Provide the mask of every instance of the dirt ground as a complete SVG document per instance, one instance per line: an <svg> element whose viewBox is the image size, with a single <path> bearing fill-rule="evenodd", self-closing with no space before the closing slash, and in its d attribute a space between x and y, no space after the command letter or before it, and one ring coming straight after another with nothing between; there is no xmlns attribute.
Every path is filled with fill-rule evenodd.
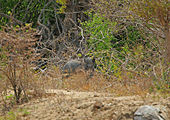
<svg viewBox="0 0 170 120"><path fill-rule="evenodd" d="M20 116L19 118L23 120L133 120L133 115L137 108L142 105L151 105L159 108L161 111L162 116L164 116L165 120L170 120L170 98L162 98L157 96L149 95L148 96L143 98L140 96L131 96L117 97L116 98L114 94L105 93L89 92L80 92L64 90L60 90L52 89L54 90L49 90L46 92L50 95L48 97L44 97L39 99L35 99L21 105L17 106L17 109L23 110L27 110L27 114L23 114L23 112L17 112L18 116Z"/></svg>

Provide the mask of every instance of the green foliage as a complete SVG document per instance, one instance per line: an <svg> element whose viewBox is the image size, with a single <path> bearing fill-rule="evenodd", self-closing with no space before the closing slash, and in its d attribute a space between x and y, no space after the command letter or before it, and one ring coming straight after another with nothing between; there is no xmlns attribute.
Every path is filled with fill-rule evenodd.
<svg viewBox="0 0 170 120"><path fill-rule="evenodd" d="M0 0L0 4L1 2L0 7L0 12L2 12L10 16L12 13L12 9L17 2L19 2L19 0L15 0L14 2L14 0L10 0L4 1L5 0ZM0 25L5 25L8 21L9 23L9 19L5 18L6 17L1 17L0 20Z"/></svg>
<svg viewBox="0 0 170 120"><path fill-rule="evenodd" d="M16 114L17 113L12 112L14 111L10 111L6 114L8 115L0 116L0 120L18 120L18 118Z"/></svg>
<svg viewBox="0 0 170 120"><path fill-rule="evenodd" d="M14 112L10 111L9 113L8 111L8 117L9 115L8 119L11 120L16 120L16 114Z"/></svg>
<svg viewBox="0 0 170 120"><path fill-rule="evenodd" d="M67 0L56 0L56 3L61 4L61 7L59 9L59 13L63 13L65 11Z"/></svg>
<svg viewBox="0 0 170 120"><path fill-rule="evenodd" d="M127 36L128 40L127 41L128 45L132 47L133 46L137 44L142 42L143 39L144 41L144 39L141 34L140 31L139 31L133 26L128 26L127 29Z"/></svg>
<svg viewBox="0 0 170 120"><path fill-rule="evenodd" d="M48 1L46 0L42 0L38 1L36 0L31 2L27 0L22 0L24 1L18 0L0 0L0 13L3 13L9 16L14 16L14 18L18 20L23 22L24 23L33 23L33 26L36 26L37 24L37 20L39 15L41 11L41 10ZM0 26L3 25L9 24L13 23L13 20L3 16L3 17L0 18ZM47 15L50 17L50 16L48 13Z"/></svg>
<svg viewBox="0 0 170 120"><path fill-rule="evenodd" d="M95 51L107 50L113 47L112 43L110 43L116 39L112 34L112 29L108 26L112 25L116 25L118 23L112 23L108 20L107 20L102 17L100 17L96 14L94 14L92 20L88 21L86 21L83 23L82 24L85 28L86 30L86 34L90 35L90 37L87 41L88 43L88 47L92 47L94 52ZM92 14L89 15L92 17Z"/></svg>
<svg viewBox="0 0 170 120"><path fill-rule="evenodd" d="M114 59L111 57L112 53L112 52L109 51L115 46L112 43L112 41L116 41L117 39L113 36L112 31L113 31L111 27L109 26L114 26L118 23L114 22L111 22L102 17L99 17L98 14L94 14L88 13L89 15L92 19L88 21L86 21L81 25L85 28L86 32L86 36L87 35L91 36L87 39L88 48L90 49L88 55L93 56L94 56L97 58L102 58L98 60L96 60L97 67L97 71L101 72L107 76L108 75L112 73L117 71L118 67L115 63Z"/></svg>
<svg viewBox="0 0 170 120"><path fill-rule="evenodd" d="M27 112L29 111L25 108L21 108L17 110L19 111L18 112L22 114L22 116L26 116L30 114L30 112Z"/></svg>
<svg viewBox="0 0 170 120"><path fill-rule="evenodd" d="M95 56L96 58L100 58L100 60L96 61L98 68L97 66L98 71L99 71L107 75L110 74L114 74L118 78L120 78L121 74L121 68L122 62L119 61L121 61L125 62L125 58L128 54L132 54L134 55L136 54L132 52L135 46L139 46L143 47L143 43L142 42L143 38L138 30L133 26L132 25L126 26L120 25L127 28L126 31L119 31L115 29L117 27L118 23L107 19L96 14L88 13L92 20L86 21L81 25L84 27L86 36L90 36L87 39L87 41L89 52L88 54L91 56ZM135 66L133 62L132 61L131 67ZM141 52L142 50L138 51Z"/></svg>
<svg viewBox="0 0 170 120"><path fill-rule="evenodd" d="M6 115L2 116L0 116L0 120L20 120L22 115L24 117L30 114L30 112L27 112L29 111L25 108L20 108L16 110L13 110L9 111Z"/></svg>
<svg viewBox="0 0 170 120"><path fill-rule="evenodd" d="M97 70L95 71L100 72L106 76L106 78L109 78L110 75L115 74L113 75L119 79L121 79L121 71L120 62L114 59L113 56L113 52L108 51L110 50L106 50L101 53L101 52L96 53L98 52L94 53L94 54L97 58L101 58L97 60L96 61L97 66L98 64L97 69Z"/></svg>
<svg viewBox="0 0 170 120"><path fill-rule="evenodd" d="M64 5L67 3L67 0L56 0L57 3Z"/></svg>
<svg viewBox="0 0 170 120"><path fill-rule="evenodd" d="M12 94L8 95L4 98L7 100L13 98L15 96Z"/></svg>

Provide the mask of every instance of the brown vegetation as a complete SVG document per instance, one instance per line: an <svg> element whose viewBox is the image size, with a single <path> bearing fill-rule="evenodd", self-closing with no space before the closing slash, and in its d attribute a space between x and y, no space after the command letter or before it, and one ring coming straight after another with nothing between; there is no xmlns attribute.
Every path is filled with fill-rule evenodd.
<svg viewBox="0 0 170 120"><path fill-rule="evenodd" d="M12 27L5 27L1 26L0 37L0 120L37 119L108 119L122 120L132 119L134 111L141 105L148 104L158 106L165 109L166 118L170 117L168 116L170 111L169 98L170 87L169 76L170 71L168 62L169 58L169 14L164 4L158 5L159 0L155 0L147 9L143 9L146 0L136 2L136 0L132 1L92 0L91 2L84 0L73 2L70 0L60 6L65 7L62 20L55 13L60 12L53 6L55 16L54 21L56 20L55 25L52 24L53 21L47 20L48 25L42 23L46 22L45 16L46 8L53 3L58 7L57 1L48 1L40 13L37 21L40 28L38 32L32 28L32 24L26 24L21 26L15 25ZM96 59L95 70L93 64L90 70L81 70L72 74L68 77L63 77L62 71L64 64L73 59L83 59L86 55ZM90 8L93 7L91 14L95 16L96 11L97 19L90 18L82 11ZM13 20L17 23L21 22L14 19L15 13L11 17L7 16L3 13L3 17L7 17L9 21ZM38 62L45 62L45 66L41 66ZM82 29L85 24L89 25L86 29ZM21 1L19 1L13 11L16 9ZM106 20L107 27L102 26ZM101 45L102 50L96 48ZM129 26L132 28L128 32ZM119 42L116 37L120 37ZM83 23L86 19L90 20ZM113 41L109 40L114 37ZM100 21L100 17L104 18ZM112 26L113 22L116 24ZM94 27L95 29L89 30ZM166 2L167 0L162 0Z"/></svg>

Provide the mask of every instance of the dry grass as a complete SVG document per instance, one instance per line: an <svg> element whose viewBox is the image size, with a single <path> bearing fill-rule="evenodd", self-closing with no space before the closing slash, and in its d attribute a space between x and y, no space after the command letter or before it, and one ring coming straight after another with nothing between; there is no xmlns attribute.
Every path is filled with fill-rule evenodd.
<svg viewBox="0 0 170 120"><path fill-rule="evenodd" d="M151 92L157 92L155 85L153 82L152 78L148 78L148 77L131 73L130 75L124 74L121 75L121 79L116 79L113 75L109 80L103 75L99 73L94 73L93 77L92 77L88 79L87 78L88 75L84 72L81 72L74 74L73 73L70 77L66 77L62 78L63 75L61 73L59 69L54 67L55 69L51 70L53 69L48 70L44 76L42 76L44 87L45 85L47 89L61 89L70 90L81 91L102 92L113 93L119 96L123 96L136 95L144 96ZM168 91L168 86L166 85L164 85L166 88ZM166 94L168 93L167 91Z"/></svg>
<svg viewBox="0 0 170 120"><path fill-rule="evenodd" d="M35 99L39 98L44 97L54 96L54 94L46 93L46 90L51 89L62 89L69 90L90 92L113 93L118 96L125 96L138 95L145 98L149 92L158 92L157 87L153 81L153 79L146 76L126 71L121 71L119 78L118 78L113 75L108 80L103 74L95 72L93 76L89 79L89 73L83 71L73 74L69 77L63 77L63 75L58 67L52 65L47 67L49 68L46 71L42 73L41 72L36 74L30 70L32 66L29 63L34 60L34 56L32 56L32 48L28 53L28 47L32 46L32 44L28 44L29 41L23 42L27 38L31 41L35 39L35 38L30 37L32 33L30 32L25 33L25 36L14 31L14 33L9 34L2 31L0 34L4 39L1 38L1 43L5 41L4 45L6 45L7 51L4 51L4 54L0 53L1 57L5 55L8 56L0 59L5 64L0 64L0 70L1 68L0 75L0 107L1 105L0 111L8 111L15 106L14 87L17 91L19 96L17 103L24 103L31 99ZM169 93L168 85L161 81L157 80L156 84L161 86L160 92L166 95ZM156 69L155 73L159 76L157 77L161 76L161 72ZM12 62L9 59L11 56L15 58ZM30 59L26 60L27 56L31 56ZM8 47L11 46L13 47Z"/></svg>

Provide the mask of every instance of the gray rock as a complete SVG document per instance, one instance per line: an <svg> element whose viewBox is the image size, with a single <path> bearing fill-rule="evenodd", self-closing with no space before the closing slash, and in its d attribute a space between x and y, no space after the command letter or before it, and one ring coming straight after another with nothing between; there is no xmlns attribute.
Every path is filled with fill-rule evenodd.
<svg viewBox="0 0 170 120"><path fill-rule="evenodd" d="M143 105L145 106L142 106L139 108L137 110L134 114L134 120L166 120L159 114L161 113L159 109L152 106L147 105Z"/></svg>

